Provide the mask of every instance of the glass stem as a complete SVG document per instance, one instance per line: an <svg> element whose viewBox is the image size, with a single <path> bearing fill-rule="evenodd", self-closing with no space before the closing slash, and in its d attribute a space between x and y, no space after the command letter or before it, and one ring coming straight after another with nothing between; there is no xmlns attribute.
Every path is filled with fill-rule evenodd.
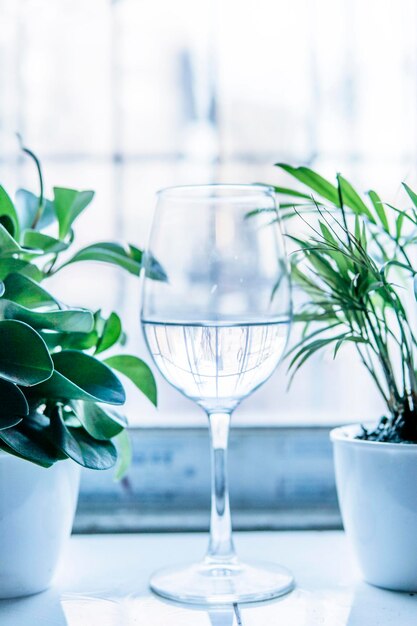
<svg viewBox="0 0 417 626"><path fill-rule="evenodd" d="M232 539L232 530L229 499L228 484L227 456L229 431L231 414L228 412L208 413L211 442L211 511L210 538L207 559L216 562L226 562L235 558L235 551Z"/></svg>

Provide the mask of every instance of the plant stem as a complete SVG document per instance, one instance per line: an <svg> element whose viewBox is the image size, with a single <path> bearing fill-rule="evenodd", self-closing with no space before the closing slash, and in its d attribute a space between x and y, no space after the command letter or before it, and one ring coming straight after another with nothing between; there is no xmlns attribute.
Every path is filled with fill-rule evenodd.
<svg viewBox="0 0 417 626"><path fill-rule="evenodd" d="M46 270L44 270L45 276L45 277L49 277L52 275L53 271L53 269L58 259L59 255L59 253L56 253L51 261L48 269Z"/></svg>
<svg viewBox="0 0 417 626"><path fill-rule="evenodd" d="M364 312L367 321L377 346L377 353L387 379L388 385L393 395L398 403L400 400L400 395L397 388L394 374L392 368L391 360L389 354L388 346L384 341L382 337L379 321L371 298L367 298L377 326L378 332L377 332L369 314L367 307L365 307Z"/></svg>
<svg viewBox="0 0 417 626"><path fill-rule="evenodd" d="M368 371L373 379L387 406L390 411L391 409L390 402L375 371L374 370L373 363L371 357L369 353L368 345L371 345L371 340L370 340L366 325L362 324L358 318L357 312L354 309L353 313L358 329L359 334L364 338L365 342L365 351L366 349L369 364L363 355L360 345L356 343L356 347L360 357L361 361ZM352 323L349 318L347 318L352 334L356 334ZM364 331L365 335L361 332Z"/></svg>
<svg viewBox="0 0 417 626"><path fill-rule="evenodd" d="M22 151L30 157L34 162L37 169L40 190L39 193L38 208L32 223L31 228L35 229L42 215L44 208L44 188L43 177L40 162L36 155L31 150L24 146L22 138L18 132L17 137Z"/></svg>
<svg viewBox="0 0 417 626"><path fill-rule="evenodd" d="M357 343L356 347L361 359L361 361L368 371L373 379L387 406L390 411L391 409L389 400L385 393L385 392L372 366L368 364L368 363L363 355L359 345ZM369 359L369 354L368 357Z"/></svg>

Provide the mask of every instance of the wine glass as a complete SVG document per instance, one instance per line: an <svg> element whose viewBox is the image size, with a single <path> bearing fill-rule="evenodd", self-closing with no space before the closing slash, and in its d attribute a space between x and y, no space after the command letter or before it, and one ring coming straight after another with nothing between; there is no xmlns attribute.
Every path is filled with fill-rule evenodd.
<svg viewBox="0 0 417 626"><path fill-rule="evenodd" d="M199 604L216 604L258 601L282 595L293 588L293 576L284 568L276 564L244 563L238 559L233 545L227 474L227 447L231 414L241 401L266 381L274 371L285 349L291 318L291 297L290 280L273 188L263 185L218 185L176 186L159 192L148 249L145 254L141 322L148 349L159 371L171 385L202 407L207 414L211 439L211 480L212 484L210 537L207 554L200 563L164 569L151 576L150 587L157 594L176 601ZM159 263L166 274L166 280L153 281L155 263Z"/></svg>

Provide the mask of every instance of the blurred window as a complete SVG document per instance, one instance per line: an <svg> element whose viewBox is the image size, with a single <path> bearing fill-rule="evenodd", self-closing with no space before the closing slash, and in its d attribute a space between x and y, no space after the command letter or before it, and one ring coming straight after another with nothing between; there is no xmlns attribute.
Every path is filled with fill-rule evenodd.
<svg viewBox="0 0 417 626"><path fill-rule="evenodd" d="M96 189L94 208L79 220L77 231L80 245L94 240L127 239L141 246L145 245L157 189L169 185L218 181L244 182L285 180L272 165L278 161L310 164L332 177L338 169L362 189L372 187L394 200L401 179L413 183L417 154L417 3L413 0L392 1L386 0L259 0L250 3L239 0L59 0L0 0L0 178L10 188L35 185L34 171L18 153L13 133L17 129L42 159L47 184ZM287 394L284 363L270 381L236 412L235 424L332 423L379 416L381 407L369 380L356 364L355 355L347 349L336 362L322 356L305 366ZM139 328L139 282L104 267L90 273L84 267L66 272L55 281L56 294L75 304L121 309L130 334L129 350L147 356ZM127 411L132 424L142 425L204 424L200 411L160 380L160 412L132 392Z"/></svg>

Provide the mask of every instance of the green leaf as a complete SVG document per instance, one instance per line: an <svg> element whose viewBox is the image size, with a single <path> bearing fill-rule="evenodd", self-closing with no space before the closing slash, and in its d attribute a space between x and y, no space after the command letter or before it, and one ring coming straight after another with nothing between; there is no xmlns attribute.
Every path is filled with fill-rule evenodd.
<svg viewBox="0 0 417 626"><path fill-rule="evenodd" d="M131 244L128 244L130 255L134 260L140 264L142 264L143 258L143 251Z"/></svg>
<svg viewBox="0 0 417 626"><path fill-rule="evenodd" d="M27 229L23 232L22 239L22 244L27 248L38 250L42 250L45 254L61 252L67 249L71 243L71 239L67 242L59 240L36 230Z"/></svg>
<svg viewBox="0 0 417 626"><path fill-rule="evenodd" d="M413 204L415 209L417 209L417 195L407 184L403 182L402 184L407 193L411 200Z"/></svg>
<svg viewBox="0 0 417 626"><path fill-rule="evenodd" d="M93 244L84 248L79 251L68 261L61 267L64 267L75 262L88 261L95 261L107 263L121 267L134 275L138 276L141 268L141 263L138 263L124 247L118 244L107 242L100 242L102 243Z"/></svg>
<svg viewBox="0 0 417 626"><path fill-rule="evenodd" d="M317 271L321 278L327 282L329 282L333 285L337 285L340 281L340 276L339 274L324 257L324 256L315 250L310 250L308 253L308 259L311 264Z"/></svg>
<svg viewBox="0 0 417 626"><path fill-rule="evenodd" d="M339 173L337 176L342 194L343 202L345 204L352 209L355 214L365 216L373 223L375 223L375 219L367 206L359 195L349 182Z"/></svg>
<svg viewBox="0 0 417 626"><path fill-rule="evenodd" d="M16 240L12 237L4 226L0 222L0 257L5 257L9 256L13 254L21 253L24 251L20 246Z"/></svg>
<svg viewBox="0 0 417 626"><path fill-rule="evenodd" d="M296 354L291 361L288 370L294 367L289 383L289 387L295 374L310 357L316 352L327 346L333 342L341 339L345 337L346 333L341 334L333 337L313 341L303 346Z"/></svg>
<svg viewBox="0 0 417 626"><path fill-rule="evenodd" d="M36 413L35 415L31 415L31 419L27 418L21 421L17 426L0 431L0 438L7 446L7 451L27 460L44 467L50 467L57 461L67 457L62 452L55 447L48 437L49 427L49 420L40 414Z"/></svg>
<svg viewBox="0 0 417 626"><path fill-rule="evenodd" d="M381 281L375 281L368 283L368 285L365 281L362 290L361 288L361 293L362 295L371 293L379 290L385 287L385 283Z"/></svg>
<svg viewBox="0 0 417 626"><path fill-rule="evenodd" d="M306 199L311 201L311 195L306 194L299 191L283 187L271 185L273 187L276 194L290 196L292 197Z"/></svg>
<svg viewBox="0 0 417 626"><path fill-rule="evenodd" d="M101 440L111 439L120 433L127 425L126 419L115 411L107 407L104 407L92 402L77 402L75 406L76 415L87 432L96 439Z"/></svg>
<svg viewBox="0 0 417 626"><path fill-rule="evenodd" d="M12 236L18 240L19 238L19 223L17 214L13 203L4 188L0 184L0 222Z"/></svg>
<svg viewBox="0 0 417 626"><path fill-rule="evenodd" d="M340 348L343 344L344 340L344 338L342 338L338 340L335 346L334 352L333 355L333 359L335 359Z"/></svg>
<svg viewBox="0 0 417 626"><path fill-rule="evenodd" d="M399 214L396 220L396 240L398 241L400 239L403 225L404 219L404 213L400 213L402 214Z"/></svg>
<svg viewBox="0 0 417 626"><path fill-rule="evenodd" d="M263 183L257 182L253 184L260 186L260 188L265 187L268 189L273 189L277 195L283 195L298 198L306 199L311 200L311 195L309 195L293 189L280 186L277 186L273 184ZM274 165L279 166L279 163ZM274 209L268 209L271 210L276 210Z"/></svg>
<svg viewBox="0 0 417 626"><path fill-rule="evenodd" d="M16 199L16 209L19 219L21 232L31 228L37 214L39 206L39 197L29 191L24 189L17 190ZM47 227L56 220L52 201L44 199L44 208L42 214L36 228L41 230Z"/></svg>
<svg viewBox="0 0 417 626"><path fill-rule="evenodd" d="M34 390L39 397L50 399L65 400L84 400L109 404L120 405L125 402L125 394L122 384L109 367L91 356L74 350L65 350L52 355L55 370L51 378Z"/></svg>
<svg viewBox="0 0 417 626"><path fill-rule="evenodd" d="M47 380L52 375L53 365L48 350L44 342L37 332L23 322L7 320L9 321L0 321L0 376L8 381L25 386L30 386Z"/></svg>
<svg viewBox="0 0 417 626"><path fill-rule="evenodd" d="M295 345L291 347L292 348L286 352L285 358L286 358L298 350L302 346L306 345L312 338L324 332L327 332L340 325L341 324L340 320L334 323L317 329L308 335L302 337L302 339L298 341ZM313 319L316 321L316 318Z"/></svg>
<svg viewBox="0 0 417 626"><path fill-rule="evenodd" d="M97 354L103 352L113 346L119 339L122 333L122 326L121 321L119 317L116 313L112 312L108 319L105 321L103 331L98 341L97 346L95 352Z"/></svg>
<svg viewBox="0 0 417 626"><path fill-rule="evenodd" d="M275 164L301 182L317 193L322 197L328 200L338 207L339 199L337 187L309 168L305 167L300 167L296 168L282 163ZM367 206L349 182L339 174L338 178L343 198L343 202L348 206L356 213L360 215L364 215L372 222L376 222Z"/></svg>
<svg viewBox="0 0 417 626"><path fill-rule="evenodd" d="M47 330L43 331L38 331L44 340L49 349L53 350L59 347L63 349L87 350L96 346L98 339L98 335L96 331L92 331L88 333L74 332L55 332Z"/></svg>
<svg viewBox="0 0 417 626"><path fill-rule="evenodd" d="M74 221L91 202L94 196L94 191L80 191L64 188L54 187L54 206L59 225L59 239L64 239L68 234Z"/></svg>
<svg viewBox="0 0 417 626"><path fill-rule="evenodd" d="M28 261L11 257L12 258L5 258L0 260L0 280L4 280L10 273L15 272L20 272L19 273L29 277L38 282L39 282L44 278L43 274L39 268L33 264L29 263Z"/></svg>
<svg viewBox="0 0 417 626"><path fill-rule="evenodd" d="M40 283L44 278L44 275L42 271L35 265L31 263L27 263L20 271L20 273L26 276L27 276L33 280Z"/></svg>
<svg viewBox="0 0 417 626"><path fill-rule="evenodd" d="M57 308L59 306L57 301L44 289L36 282L24 275L19 273L10 273L6 278L4 282L5 288L5 299L12 301L25 307L31 309L35 309L41 307Z"/></svg>
<svg viewBox="0 0 417 626"><path fill-rule="evenodd" d="M10 273L15 272L20 272L26 267L31 266L28 262L23 260L11 257L11 258L0 259L0 280L4 280Z"/></svg>
<svg viewBox="0 0 417 626"><path fill-rule="evenodd" d="M417 214L413 208L413 213L414 217L412 217L406 212L408 211L401 210L388 203L383 203L399 215L403 215L405 219L409 220L414 226L417 226Z"/></svg>
<svg viewBox="0 0 417 626"><path fill-rule="evenodd" d="M131 441L128 430L124 430L116 436L114 440L118 454L118 459L115 476L115 480L121 480L126 474L130 466L132 461L133 453Z"/></svg>
<svg viewBox="0 0 417 626"><path fill-rule="evenodd" d="M129 355L118 355L107 358L104 361L107 365L121 373L132 381L135 386L143 393L147 396L150 401L156 406L157 404L157 392L155 380L151 370L147 364L137 357Z"/></svg>
<svg viewBox="0 0 417 626"><path fill-rule="evenodd" d="M103 333L106 320L106 318L102 316L101 312L101 308L94 313L94 328L97 333L98 336L101 336Z"/></svg>
<svg viewBox="0 0 417 626"><path fill-rule="evenodd" d="M119 244L110 242L101 242L90 245L80 250L71 258L58 269L61 269L76 262L91 261L102 262L121 267L121 268L138 277L144 263L142 251L131 244L126 248ZM163 281L167 279L167 275L162 267L154 257L148 255L146 261L146 275L150 278Z"/></svg>
<svg viewBox="0 0 417 626"><path fill-rule="evenodd" d="M337 315L332 311L328 311L330 312L319 310L321 311L308 311L296 313L293 316L293 322L303 322L307 326L312 322L331 321L338 320Z"/></svg>
<svg viewBox="0 0 417 626"><path fill-rule="evenodd" d="M319 226L323 236L326 241L331 245L337 248L339 247L339 245L337 241L326 224L321 221L319 221Z"/></svg>
<svg viewBox="0 0 417 626"><path fill-rule="evenodd" d="M289 368L293 367L302 355L306 353L312 353L323 348L329 344L340 339L343 339L348 333L342 333L334 336L322 339L317 339L309 343L306 341L302 347L298 350L293 358L290 363Z"/></svg>
<svg viewBox="0 0 417 626"><path fill-rule="evenodd" d="M57 447L69 457L82 466L90 469L103 470L111 468L115 465L117 458L117 452L115 446L109 441L98 441L90 435L82 428L67 427L64 422L62 414L62 407L55 407L51 416L50 431L52 440Z"/></svg>
<svg viewBox="0 0 417 626"><path fill-rule="evenodd" d="M370 199L374 207L376 213L385 231L389 233L389 225L384 206L378 194L375 191L371 190L368 193Z"/></svg>
<svg viewBox="0 0 417 626"><path fill-rule="evenodd" d="M321 176L309 168L305 167L301 167L295 168L289 165L282 163L276 163L275 165L283 170L316 192L322 197L337 205L338 203L338 195L337 188Z"/></svg>
<svg viewBox="0 0 417 626"><path fill-rule="evenodd" d="M29 409L25 396L18 386L4 379L0 378L0 395L1 401L0 424L0 430L12 427L18 424L24 416L28 415Z"/></svg>
<svg viewBox="0 0 417 626"><path fill-rule="evenodd" d="M22 321L37 329L46 329L64 332L90 332L93 327L93 316L90 311L82 309L74 309L51 311L34 311L14 302L4 299L0 299L0 317Z"/></svg>
<svg viewBox="0 0 417 626"><path fill-rule="evenodd" d="M355 238L357 241L357 242L361 243L361 224L358 215L355 215L355 225L354 232Z"/></svg>
<svg viewBox="0 0 417 626"><path fill-rule="evenodd" d="M335 359L339 350L345 342L362 343L368 343L366 340L361 337L350 335L346 335L348 336L343 337L337 341L334 351L333 358Z"/></svg>
<svg viewBox="0 0 417 626"><path fill-rule="evenodd" d="M301 271L296 263L291 263L291 276L294 282L301 286L307 293L317 293L322 291L318 284L314 282L311 278L307 276Z"/></svg>
<svg viewBox="0 0 417 626"><path fill-rule="evenodd" d="M349 260L346 255L344 250L340 251L340 243L333 235L333 234L325 223L319 221L319 226L321 230L323 236L327 244L329 244L329 248L323 250L324 255L325 254L335 261L338 269L343 275L347 276L349 268Z"/></svg>
<svg viewBox="0 0 417 626"><path fill-rule="evenodd" d="M168 277L164 269L156 259L148 252L143 255L143 259L142 262L145 269L145 275L149 278L154 280L163 281L167 281ZM130 248L134 248L131 245Z"/></svg>
<svg viewBox="0 0 417 626"><path fill-rule="evenodd" d="M245 219L248 219L256 216L265 214L266 213L271 213L276 214L276 208L267 207L265 208L257 208L250 211L245 214ZM282 206L280 203L280 207Z"/></svg>

